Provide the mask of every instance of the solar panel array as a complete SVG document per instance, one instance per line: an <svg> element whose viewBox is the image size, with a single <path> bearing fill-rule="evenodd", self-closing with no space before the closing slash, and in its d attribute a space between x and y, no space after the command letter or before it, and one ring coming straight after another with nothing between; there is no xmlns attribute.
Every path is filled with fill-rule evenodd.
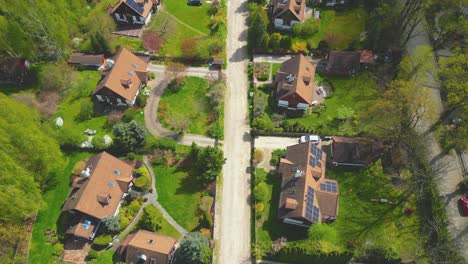
<svg viewBox="0 0 468 264"><path fill-rule="evenodd" d="M309 165L313 167L316 167L321 168L321 161L317 159L313 156L309 156Z"/></svg>
<svg viewBox="0 0 468 264"><path fill-rule="evenodd" d="M127 0L126 3L130 6L136 11L140 14L143 14L144 10L143 7L142 7L139 5L133 0Z"/></svg>
<svg viewBox="0 0 468 264"><path fill-rule="evenodd" d="M310 221L314 223L318 222L319 216L319 208L313 205L314 197L314 190L313 188L309 186L308 189L307 193L306 208L305 217Z"/></svg>
<svg viewBox="0 0 468 264"><path fill-rule="evenodd" d="M313 144L311 144L310 151L318 160L321 160L322 158L322 152L323 154L322 150L315 145Z"/></svg>
<svg viewBox="0 0 468 264"><path fill-rule="evenodd" d="M328 182L322 183L320 185L320 190L323 191L335 193L337 192L337 184L336 182L326 181Z"/></svg>

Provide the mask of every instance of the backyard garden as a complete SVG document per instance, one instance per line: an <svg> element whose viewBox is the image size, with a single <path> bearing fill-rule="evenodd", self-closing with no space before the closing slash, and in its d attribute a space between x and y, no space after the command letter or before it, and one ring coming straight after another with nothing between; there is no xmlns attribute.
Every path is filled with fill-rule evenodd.
<svg viewBox="0 0 468 264"><path fill-rule="evenodd" d="M254 128L262 131L291 132L305 132L334 135L346 135L350 136L359 134L361 131L359 127L359 116L373 104L379 93L379 89L373 77L370 73L364 73L350 79L338 77L324 77L317 73L315 78L318 83L325 83L330 85L333 91L331 96L327 97L322 104L305 111L286 111L277 107L277 102L274 97L274 88L270 85L261 85L255 89L255 103L254 112L255 118L253 124Z"/></svg>
<svg viewBox="0 0 468 264"><path fill-rule="evenodd" d="M166 127L174 131L205 135L221 138L223 137L223 97L225 88L225 84L221 82L211 83L204 79L196 77L186 77L185 79L172 82L165 91L161 98L158 110L158 117L161 123Z"/></svg>
<svg viewBox="0 0 468 264"><path fill-rule="evenodd" d="M391 176L383 173L381 164L378 162L368 168L359 170L335 168L327 168L327 178L336 179L339 183L339 210L337 220L331 224L315 224L308 230L303 228L281 223L277 218L277 213L281 181L280 177L274 173L267 174L263 169L256 169L256 185L265 185L266 194L262 201L257 201L256 212L256 241L255 254L261 258L265 256L277 260L298 263L308 263L315 261L333 260L337 263L344 263L353 258L357 260L366 256L371 260L376 261L383 259L398 261L415 261L424 259L424 253L423 244L425 240L421 233L421 229L419 216L414 195L407 193L403 187L394 185Z"/></svg>

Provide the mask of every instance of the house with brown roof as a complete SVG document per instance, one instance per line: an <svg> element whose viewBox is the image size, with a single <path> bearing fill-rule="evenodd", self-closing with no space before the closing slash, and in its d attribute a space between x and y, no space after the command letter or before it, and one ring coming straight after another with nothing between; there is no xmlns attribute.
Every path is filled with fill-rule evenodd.
<svg viewBox="0 0 468 264"><path fill-rule="evenodd" d="M326 165L326 153L322 151L320 145L318 147L310 141L287 147L286 157L281 159L278 171L281 176L281 188L279 204L278 217L284 223L306 227L316 223L325 222L332 222L336 219L338 212L338 184L336 180L328 179L325 178Z"/></svg>
<svg viewBox="0 0 468 264"><path fill-rule="evenodd" d="M114 57L106 60L104 62L99 68L100 72L103 77L98 84L92 95L94 100L97 102L109 104L109 105L119 107L129 107L133 106L141 87L145 85L148 79L148 63L125 48L122 48Z"/></svg>
<svg viewBox="0 0 468 264"><path fill-rule="evenodd" d="M360 67L361 53L358 51L330 51L328 55L327 63L325 69L325 73L330 75L345 76L353 76L359 71Z"/></svg>
<svg viewBox="0 0 468 264"><path fill-rule="evenodd" d="M68 62L70 65L77 66L85 67L96 68L96 69L102 65L105 60L105 58L103 54L94 55L81 53L73 53L71 57L69 58Z"/></svg>
<svg viewBox="0 0 468 264"><path fill-rule="evenodd" d="M114 6L110 12L117 24L145 25L149 24L153 11L154 13L153 6L156 4L154 0L119 0L119 2Z"/></svg>
<svg viewBox="0 0 468 264"><path fill-rule="evenodd" d="M177 239L175 238L144 230L138 230L137 232L129 235L127 237L120 245L117 252L125 259L125 263L166 264L171 263L174 251L176 250Z"/></svg>
<svg viewBox="0 0 468 264"><path fill-rule="evenodd" d="M357 137L351 137L331 136L332 142L330 149L331 159L333 165L336 166L342 165L345 166L353 166L366 167L378 160L381 156L383 152L384 148L383 143L372 139Z"/></svg>
<svg viewBox="0 0 468 264"><path fill-rule="evenodd" d="M323 88L315 84L314 78L315 74L315 66L310 62L301 53L288 60L283 62L275 77L274 84L276 88L276 100L278 100L278 106L281 107L293 110L300 109L304 110L311 106L320 104L324 100L326 93Z"/></svg>
<svg viewBox="0 0 468 264"><path fill-rule="evenodd" d="M291 30L293 25L299 23L303 23L305 19L306 7L306 0L272 0L272 11L271 15L275 28L281 30Z"/></svg>
<svg viewBox="0 0 468 264"><path fill-rule="evenodd" d="M99 226L101 220L106 216L117 216L123 198L132 186L133 170L132 166L111 155L106 152L102 152L92 157L87 161L86 166L79 177L75 177L72 182L72 189L61 211L66 212L72 215L66 234L91 240L93 239Z"/></svg>

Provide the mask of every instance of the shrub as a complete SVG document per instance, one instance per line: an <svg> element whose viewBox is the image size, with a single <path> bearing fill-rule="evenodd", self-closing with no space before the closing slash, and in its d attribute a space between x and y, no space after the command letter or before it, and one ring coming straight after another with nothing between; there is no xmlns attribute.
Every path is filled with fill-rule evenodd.
<svg viewBox="0 0 468 264"><path fill-rule="evenodd" d="M147 190L149 187L149 182L147 177L143 176L139 177L134 180L135 187L136 187L142 190Z"/></svg>
<svg viewBox="0 0 468 264"><path fill-rule="evenodd" d="M111 216L109 215L105 215L101 222L103 224L104 230L105 232L114 233L119 231L120 230L119 221L118 217Z"/></svg>
<svg viewBox="0 0 468 264"><path fill-rule="evenodd" d="M136 157L135 153L131 152L130 152L126 155L126 159L131 160L132 161L136 159Z"/></svg>
<svg viewBox="0 0 468 264"><path fill-rule="evenodd" d="M97 237L96 237L93 242L94 245L100 247L105 247L109 245L112 241L112 239L111 235L101 235Z"/></svg>
<svg viewBox="0 0 468 264"><path fill-rule="evenodd" d="M302 28L301 33L304 38L310 37L312 35L318 32L319 28L319 20L317 20L314 18L310 18L306 20L302 26Z"/></svg>
<svg viewBox="0 0 468 264"><path fill-rule="evenodd" d="M305 41L296 41L292 44L291 48L294 53L300 52L304 52L307 51L307 42Z"/></svg>
<svg viewBox="0 0 468 264"><path fill-rule="evenodd" d="M94 136L91 141L93 146L96 150L103 150L107 148L108 148L108 146L105 141L103 136Z"/></svg>
<svg viewBox="0 0 468 264"><path fill-rule="evenodd" d="M280 158L281 158L285 157L286 153L286 150L284 149L277 149L272 152L272 157L270 163L273 166L277 166L279 163Z"/></svg>
<svg viewBox="0 0 468 264"><path fill-rule="evenodd" d="M147 102L147 96L140 92L137 97L136 100L136 105L137 105L143 108L144 107L146 106Z"/></svg>
<svg viewBox="0 0 468 264"><path fill-rule="evenodd" d="M55 256L59 256L61 255L64 248L63 244L59 243L56 243L53 247L52 254Z"/></svg>
<svg viewBox="0 0 468 264"><path fill-rule="evenodd" d="M255 149L254 152L254 160L256 163L260 163L263 159L263 152L259 149Z"/></svg>
<svg viewBox="0 0 468 264"><path fill-rule="evenodd" d="M254 192L254 196L257 201L264 201L267 199L268 191L268 187L265 182L260 182L256 187L255 185Z"/></svg>
<svg viewBox="0 0 468 264"><path fill-rule="evenodd" d="M120 226L121 230L124 230L130 223L130 219L126 217L124 217L124 216L120 218Z"/></svg>
<svg viewBox="0 0 468 264"><path fill-rule="evenodd" d="M129 191L127 196L126 197L128 201L132 201L136 199L138 196L138 192L136 192L136 191L132 189L132 190Z"/></svg>
<svg viewBox="0 0 468 264"><path fill-rule="evenodd" d="M255 207L257 212L263 212L265 207L264 203L260 202L256 204Z"/></svg>
<svg viewBox="0 0 468 264"><path fill-rule="evenodd" d="M73 174L78 175L80 175L83 170L85 169L86 163L84 161L80 161L76 163L73 169Z"/></svg>
<svg viewBox="0 0 468 264"><path fill-rule="evenodd" d="M108 126L112 126L119 122L122 118L123 114L121 111L114 110L110 112L109 113L107 116L107 124Z"/></svg>
<svg viewBox="0 0 468 264"><path fill-rule="evenodd" d="M135 119L135 118L138 113L138 111L136 109L132 108L128 108L124 113L122 119L122 121L127 123Z"/></svg>
<svg viewBox="0 0 468 264"><path fill-rule="evenodd" d="M135 216L140 209L141 206L139 202L135 200L133 201L132 201L128 207L127 211L127 215L131 217L132 219Z"/></svg>
<svg viewBox="0 0 468 264"><path fill-rule="evenodd" d="M78 113L77 120L79 121L83 121L90 120L94 115L94 106L92 102L90 101L84 101L81 105L79 115Z"/></svg>
<svg viewBox="0 0 468 264"><path fill-rule="evenodd" d="M95 250L91 249L88 253L87 259L90 260L92 260L98 258L98 252Z"/></svg>
<svg viewBox="0 0 468 264"><path fill-rule="evenodd" d="M139 228L148 230L153 231L158 231L162 226L162 216L157 209L152 205L151 205L144 207L142 216L139 222L138 221L138 226Z"/></svg>
<svg viewBox="0 0 468 264"><path fill-rule="evenodd" d="M211 228L213 225L213 220L211 215L209 211L203 211L203 217L201 223L202 221L202 225L208 228Z"/></svg>
<svg viewBox="0 0 468 264"><path fill-rule="evenodd" d="M301 23L297 23L292 26L292 31L294 35L295 36L297 37L301 35L302 29L302 25Z"/></svg>
<svg viewBox="0 0 468 264"><path fill-rule="evenodd" d="M80 146L81 144L85 139L84 133L83 135L82 132L75 129L60 129L57 134L57 139L59 143L62 147L70 147L75 148Z"/></svg>

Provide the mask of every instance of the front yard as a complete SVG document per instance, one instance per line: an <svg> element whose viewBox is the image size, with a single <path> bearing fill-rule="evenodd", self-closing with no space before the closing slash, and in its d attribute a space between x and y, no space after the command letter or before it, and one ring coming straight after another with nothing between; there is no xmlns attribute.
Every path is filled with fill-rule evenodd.
<svg viewBox="0 0 468 264"><path fill-rule="evenodd" d="M256 117L254 121L254 127L259 130L276 131L301 132L309 132L321 134L340 135L355 135L359 133L360 129L357 123L361 114L370 106L377 97L379 89L372 75L368 73L363 73L352 78L328 77L323 77L319 74L316 74L315 79L320 82L325 81L329 83L333 88L333 94L324 101L321 106L315 107L302 113L295 111L286 112L278 108L274 99L274 88L270 86L262 86L255 89L255 109Z"/></svg>
<svg viewBox="0 0 468 264"><path fill-rule="evenodd" d="M266 182L268 187L268 198L263 211L256 221L257 252L270 253L272 258L281 261L293 261L297 263L314 260L322 260L331 254L335 257L343 257L342 261L353 257L357 258L379 252L389 258L400 259L404 261L423 260L424 252L419 214L415 204L414 197L393 184L391 176L383 173L381 166L379 161L368 169L359 170L336 168L327 168L327 178L337 179L339 183L339 211L337 219L334 223L323 226L317 225L312 227L310 233L302 228L281 223L277 219L277 211L280 188L280 177L274 174L268 175ZM274 253L271 248L272 242L282 237L286 238L287 242L279 253ZM303 248L304 252L300 253L288 251L292 248ZM260 169L256 169L257 174L266 174ZM379 202L380 199L388 199L385 203ZM371 201L378 198L379 201Z"/></svg>
<svg viewBox="0 0 468 264"><path fill-rule="evenodd" d="M223 127L222 111L222 107L213 107L207 93L211 84L206 80L198 77L187 77L182 81L180 85L173 83L166 89L161 99L158 110L158 118L163 125L174 131L183 131L189 133L214 136L218 135L221 136Z"/></svg>

